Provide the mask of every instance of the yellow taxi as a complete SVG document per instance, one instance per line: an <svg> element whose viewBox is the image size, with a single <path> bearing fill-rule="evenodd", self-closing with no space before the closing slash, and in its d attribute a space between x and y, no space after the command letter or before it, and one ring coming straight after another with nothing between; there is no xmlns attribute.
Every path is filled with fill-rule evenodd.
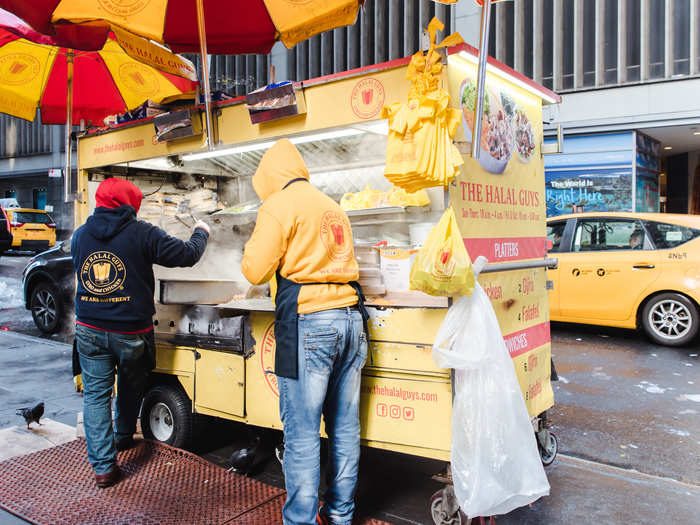
<svg viewBox="0 0 700 525"><path fill-rule="evenodd" d="M10 208L5 210L8 217L11 231L13 237L11 248L19 250L29 250L37 252L43 251L55 245L56 239L56 225L53 219L47 212L43 210L20 208Z"/></svg>
<svg viewBox="0 0 700 525"><path fill-rule="evenodd" d="M553 217L547 220L547 237L551 244L550 255L559 259L558 268L547 273L555 286L550 292L550 315L552 321L592 324L634 329L641 328L652 341L669 346L680 346L693 341L700 327L700 216L653 213L634 213L590 212Z"/></svg>

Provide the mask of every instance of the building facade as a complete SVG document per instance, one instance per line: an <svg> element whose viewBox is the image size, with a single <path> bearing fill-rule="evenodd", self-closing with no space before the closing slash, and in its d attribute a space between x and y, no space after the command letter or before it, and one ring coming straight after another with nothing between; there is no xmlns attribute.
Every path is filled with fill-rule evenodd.
<svg viewBox="0 0 700 525"><path fill-rule="evenodd" d="M489 53L508 66L563 95L563 102L546 115L548 134L561 124L566 137L563 155L556 160L558 172L571 168L567 177L602 174L609 184L611 177L595 169L612 169L610 164L596 167L576 165L575 158L619 147L621 134L628 137L629 155L636 158L625 163L628 173L619 165L621 179L612 186L628 185L632 196L629 207L636 209L637 186L657 195L657 209L682 213L700 210L700 0L512 0L492 6ZM427 0L367 0L353 26L326 32L288 50L278 43L269 55L210 56L211 88L239 96L270 82L272 69L276 80L304 80L408 56L419 50L421 33L434 15L446 24L445 34L458 30L469 44L478 45L482 9L472 0L446 5ZM30 123L0 115L0 197L16 195L22 206L51 206L61 229L72 229L72 206L62 204L62 180L47 176L50 169L62 167L63 128ZM643 186L637 178L637 153L643 136L658 144L658 166L646 165ZM554 175L548 177L549 190L561 189L551 185ZM586 201L583 209L595 209L595 205ZM596 201L611 201L606 195Z"/></svg>

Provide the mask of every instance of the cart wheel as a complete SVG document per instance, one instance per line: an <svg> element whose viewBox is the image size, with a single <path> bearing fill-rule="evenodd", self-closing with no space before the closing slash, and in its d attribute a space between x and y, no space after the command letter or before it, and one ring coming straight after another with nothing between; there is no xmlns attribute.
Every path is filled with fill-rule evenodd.
<svg viewBox="0 0 700 525"><path fill-rule="evenodd" d="M186 448L191 442L194 423L190 399L182 388L165 384L161 384L154 387L146 393L141 410L141 426L145 438L161 442L177 448Z"/></svg>
<svg viewBox="0 0 700 525"><path fill-rule="evenodd" d="M464 513L457 507L456 511L450 508L450 505L445 501L444 494L445 489L441 489L433 494L430 500L430 512L434 525L469 525L470 521Z"/></svg>
<svg viewBox="0 0 700 525"><path fill-rule="evenodd" d="M555 460L558 450L558 440L556 436L553 432L546 430L543 431L548 433L544 440L545 445L541 444L539 438L537 441L542 463L545 467L551 465Z"/></svg>

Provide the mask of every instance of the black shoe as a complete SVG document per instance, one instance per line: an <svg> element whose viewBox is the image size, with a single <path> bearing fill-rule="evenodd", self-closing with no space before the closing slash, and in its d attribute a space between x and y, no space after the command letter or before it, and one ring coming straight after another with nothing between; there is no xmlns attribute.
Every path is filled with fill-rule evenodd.
<svg viewBox="0 0 700 525"><path fill-rule="evenodd" d="M124 451L132 448L135 444L133 437L126 437L115 441L115 446L117 451Z"/></svg>
<svg viewBox="0 0 700 525"><path fill-rule="evenodd" d="M120 469L116 466L113 470L106 474L98 475L97 473L95 476L96 483L99 488L106 488L111 486L115 484L119 479L121 475Z"/></svg>

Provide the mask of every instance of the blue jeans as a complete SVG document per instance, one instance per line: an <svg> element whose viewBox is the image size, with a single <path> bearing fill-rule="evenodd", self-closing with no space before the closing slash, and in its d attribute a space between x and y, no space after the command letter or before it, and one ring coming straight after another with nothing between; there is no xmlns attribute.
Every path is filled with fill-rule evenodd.
<svg viewBox="0 0 700 525"><path fill-rule="evenodd" d="M323 413L328 442L327 485L322 512L335 524L350 524L353 516L360 450L359 400L361 372L367 357L367 341L360 312L353 308L344 308L299 315L298 328L298 379L278 377L280 396L280 413L284 428L285 448L283 463L287 498L283 511L284 525L314 525L319 503L318 492L320 477L320 421Z"/></svg>
<svg viewBox="0 0 700 525"><path fill-rule="evenodd" d="M84 390L83 419L86 437L88 458L96 474L106 474L113 470L116 464L115 440L132 437L135 432L139 406L147 385L150 371L153 367L154 343L153 332L142 334L120 334L93 329L82 325L76 325L76 338ZM114 434L112 428L111 395L114 382L115 366L117 370L117 391Z"/></svg>

